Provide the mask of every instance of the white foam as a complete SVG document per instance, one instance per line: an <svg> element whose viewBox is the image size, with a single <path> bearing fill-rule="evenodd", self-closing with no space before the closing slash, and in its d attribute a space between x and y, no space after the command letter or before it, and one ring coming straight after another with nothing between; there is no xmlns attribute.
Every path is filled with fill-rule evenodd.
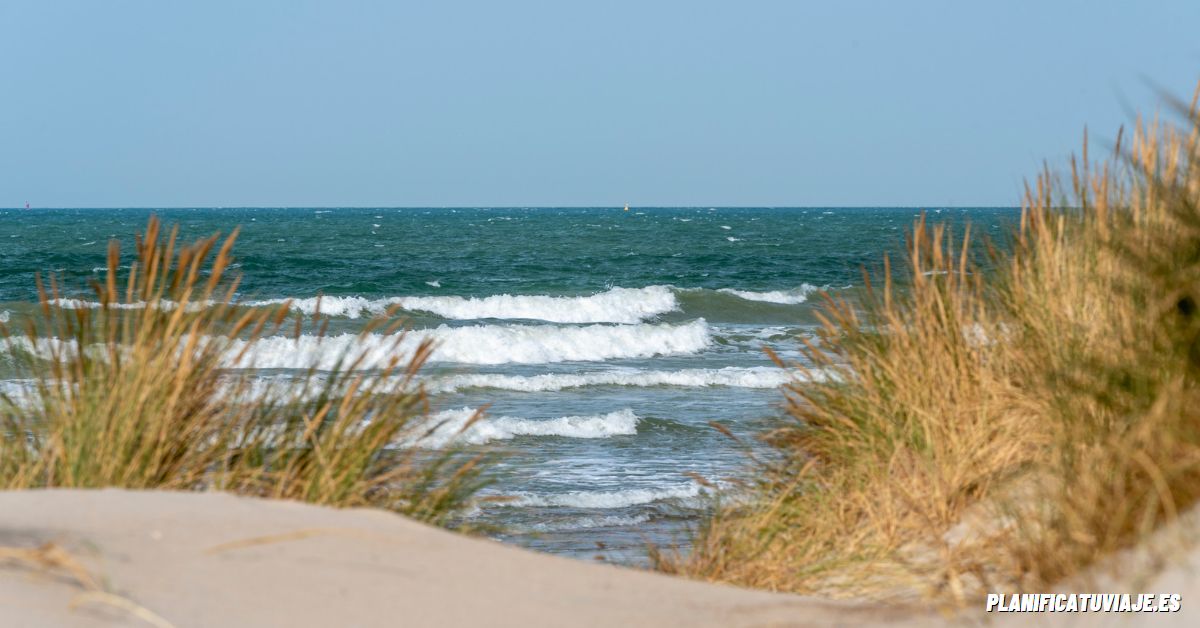
<svg viewBox="0 0 1200 628"><path fill-rule="evenodd" d="M6 310L2 310L4 311L0 311L0 323L6 323L10 321L10 311Z"/></svg>
<svg viewBox="0 0 1200 628"><path fill-rule="evenodd" d="M63 309L97 309L101 307L101 302L80 299L66 298L49 299L47 304ZM139 301L128 303L113 303L109 304L110 309L129 310L139 310L148 307L146 302ZM217 301L211 300L190 302L187 304L186 311L192 312L218 305ZM167 299L157 300L158 308L168 311L173 310L179 306L177 302Z"/></svg>
<svg viewBox="0 0 1200 628"><path fill-rule="evenodd" d="M614 359L693 354L701 351L711 344L711 329L702 318L685 324L592 325L577 327L561 327L550 325L482 325L459 327L442 326L432 329L415 330L404 336L374 334L361 338L354 333L322 338L314 336L289 337L277 336L258 340L241 362L229 366L260 368L307 368L332 369L343 355L364 353L360 368L381 368L397 355L403 362L425 339L435 342L431 361L490 365L516 363L533 364L569 361L598 361ZM244 348L243 341L233 341L231 349L236 353Z"/></svg>
<svg viewBox="0 0 1200 628"><path fill-rule="evenodd" d="M14 335L6 338L0 337L0 350L5 352L20 351L29 353L40 358L47 358L53 355L74 355L77 351L78 344L72 339L62 339L55 337L39 337L33 340L24 335L16 336Z"/></svg>
<svg viewBox="0 0 1200 628"><path fill-rule="evenodd" d="M636 434L636 426L639 419L630 408L600 415L582 416L568 416L545 420L536 420L507 416L482 418L464 430L463 428L477 412L472 407L435 413L427 421L430 426L437 426L433 433L408 443L427 448L441 448L451 444L480 444L496 440L505 440L520 436L550 436L587 439Z"/></svg>
<svg viewBox="0 0 1200 628"><path fill-rule="evenodd" d="M643 488L612 491L577 491L558 494L532 495L518 495L516 500L498 503L507 506L564 507L600 509L614 509L646 504L665 500L697 498L702 494L701 485L694 483L666 488Z"/></svg>
<svg viewBox="0 0 1200 628"><path fill-rule="evenodd" d="M792 290L781 290L760 292L739 290L727 288L718 291L733 295L746 300L791 305L804 303L810 294L822 289L809 284L804 284L800 287Z"/></svg>
<svg viewBox="0 0 1200 628"><path fill-rule="evenodd" d="M545 392L592 386L617 386L640 387L670 386L687 387L711 387L715 386L766 389L779 387L789 382L795 376L785 369L774 367L727 367L719 369L685 369L673 371L659 370L622 369L576 373L551 373L529 376L494 374L465 374L433 379L427 383L427 389L433 392L446 393L473 388L498 389L525 392Z"/></svg>
<svg viewBox="0 0 1200 628"><path fill-rule="evenodd" d="M319 299L320 312L325 315L352 318L385 314L390 307L399 307L405 310L431 313L444 318L459 320L493 319L529 319L560 323L635 323L677 309L678 304L670 286L649 286L642 288L613 288L597 294L571 297L540 295L494 295L485 297L429 296L394 297L379 299L352 296L344 297L323 297ZM292 299L291 308L310 315L317 311L318 297ZM283 304L288 299L270 299L243 303L249 307ZM440 287L440 282L425 282L432 287Z"/></svg>
<svg viewBox="0 0 1200 628"><path fill-rule="evenodd" d="M358 296L335 296L249 300L236 303L245 307L269 307L290 303L291 309L311 316L320 311L321 315L354 319L383 315L394 308L415 312L424 312L455 320L500 319L525 319L559 323L637 323L680 309L675 290L698 291L663 284L639 288L613 288L596 294L581 296L513 295L503 294L483 297L441 296L394 297L374 299ZM792 290L754 291L726 288L718 290L747 300L790 305L804 303L813 292L829 288L804 284ZM80 299L62 298L49 301L53 305L66 309L99 308L99 302ZM140 309L147 306L144 302L112 304L113 309ZM219 304L212 300L187 304L189 312ZM174 301L162 300L158 306L169 311L179 306ZM425 281L428 286L440 288L440 281ZM742 241L732 236L725 238L732 242Z"/></svg>
<svg viewBox="0 0 1200 628"><path fill-rule="evenodd" d="M635 323L677 309L678 305L674 294L668 286L649 286L635 289L617 287L594 295L571 297L560 297L540 295L495 295L481 298L445 297L415 297L399 298L394 301L406 310L428 312L447 318L464 320L486 318L511 319L534 319L560 323L589 323L594 322Z"/></svg>
<svg viewBox="0 0 1200 628"><path fill-rule="evenodd" d="M638 525L648 522L651 517L647 514L641 514L633 516L611 515L573 518L568 521L537 523L528 526L528 531L545 532L616 527L625 527Z"/></svg>
<svg viewBox="0 0 1200 628"><path fill-rule="evenodd" d="M335 336L275 336L258 339L250 348L243 339L227 340L227 367L232 368L302 369L332 370L343 357L362 358L356 366L362 369L384 368L395 359L402 365L422 343L428 340L435 346L430 361L488 365L517 363L533 364L695 354L707 348L712 342L710 328L703 318L684 324L593 325L576 327L559 327L551 325L483 325L415 330L403 335L372 334L364 337L348 333ZM34 342L23 336L0 339L0 350L23 349L45 358L57 351L69 354L78 350L74 341L43 337ZM89 347L103 356L103 346ZM244 352L240 360L235 357Z"/></svg>
<svg viewBox="0 0 1200 628"><path fill-rule="evenodd" d="M314 315L319 311L322 315L335 317L358 318L362 316L375 316L385 314L391 305L387 300L372 300L362 297L312 297L292 299L284 298L257 300L241 302L240 305L247 307L270 307L282 305L290 302L290 309L309 315Z"/></svg>
<svg viewBox="0 0 1200 628"><path fill-rule="evenodd" d="M440 288L441 287L440 280L434 280L430 281L426 281L425 284L432 287L436 288Z"/></svg>
<svg viewBox="0 0 1200 628"><path fill-rule="evenodd" d="M727 387L757 389L772 389L797 381L824 381L837 376L821 371L815 372L807 380L794 370L775 367L727 367L720 369L685 369L677 371L626 369L559 374L552 373L530 376L494 374L468 374L417 378L413 380L400 376L393 376L383 379L367 376L359 380L361 390L368 390L375 394L413 394L421 383L430 394L447 394L469 389L488 389L521 392L551 392L593 386L653 387L658 386L694 387ZM288 375L260 375L247 381L229 380L222 394L250 402L268 400L310 400L327 391L323 374L314 374L314 381L304 386L304 380ZM7 384L17 380L0 381L0 392L4 392ZM343 394L344 387L339 387L333 394Z"/></svg>
<svg viewBox="0 0 1200 628"><path fill-rule="evenodd" d="M0 380L0 394L6 397L14 405L19 408L27 409L33 407L39 395L37 386L38 381L29 379L21 379L17 380Z"/></svg>

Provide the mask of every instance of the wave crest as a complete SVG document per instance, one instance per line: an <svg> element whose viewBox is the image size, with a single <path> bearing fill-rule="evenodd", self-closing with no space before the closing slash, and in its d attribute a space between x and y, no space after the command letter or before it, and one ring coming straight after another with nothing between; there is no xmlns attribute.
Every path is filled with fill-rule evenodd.
<svg viewBox="0 0 1200 628"><path fill-rule="evenodd" d="M595 294L579 296L517 295L503 294L480 297L446 296L412 296L373 298L358 296L287 297L240 301L235 304L242 307L270 307L288 304L292 310L311 316L319 312L326 316L353 319L386 315L393 307L410 312L421 312L452 320L500 319L505 320L537 320L555 323L581 324L590 323L639 323L670 312L682 310L678 293L711 293L707 288L681 288L669 285L652 285L640 288L615 287ZM745 300L782 305L796 305L806 302L811 293L830 288L804 284L794 289L761 291L721 288L714 291ZM99 302L75 298L60 298L50 301L52 305L66 309L99 308ZM186 309L193 311L218 305L215 301L190 302ZM140 309L147 306L144 302L112 304L115 309ZM164 299L158 306L166 310L175 309L179 304Z"/></svg>
<svg viewBox="0 0 1200 628"><path fill-rule="evenodd" d="M273 368L290 369L314 367L326 370L332 369L342 356L365 353L359 368L383 368L399 351L402 356L410 355L422 341L431 340L435 345L431 361L487 365L552 363L568 361L598 361L614 359L693 354L707 348L711 342L711 330L703 318L686 324L591 325L580 327L559 327L551 325L483 325L460 327L443 326L413 331L402 337L375 334L362 338L352 333L329 337L305 336L294 338L280 336L260 339L248 350L244 359L230 366L245 368ZM231 348L235 354L244 347L236 340Z"/></svg>
<svg viewBox="0 0 1200 628"><path fill-rule="evenodd" d="M319 310L323 315L351 318L384 315L392 306L413 312L426 312L443 318L457 320L496 319L526 319L560 323L635 323L678 309L678 302L669 286L649 286L642 288L612 288L604 292L583 296L514 295L504 294L481 297L443 296L420 296L373 299L352 296L340 297L303 298L291 300L291 309L313 316ZM242 303L252 307L284 304L288 299L271 299Z"/></svg>
<svg viewBox="0 0 1200 628"><path fill-rule="evenodd" d="M824 289L810 284L804 284L797 288L790 290L782 290L758 292L741 290L729 288L720 289L719 292L733 295L746 300L788 305L794 305L806 302L811 293Z"/></svg>
<svg viewBox="0 0 1200 628"><path fill-rule="evenodd" d="M456 410L442 411L429 417L428 424L437 428L432 433L409 443L426 448L441 448L451 444L481 444L496 440L505 440L520 436L546 436L576 438L605 438L621 435L635 435L639 418L628 408L605 414L585 416L568 416L545 420L537 420L507 416L482 418L464 430L468 422L477 412L472 408L464 408Z"/></svg>
<svg viewBox="0 0 1200 628"><path fill-rule="evenodd" d="M666 488L645 488L610 491L577 491L558 494L534 495L518 495L516 499L498 504L507 506L562 507L597 509L617 509L669 500L687 500L701 497L702 490L699 484L692 483Z"/></svg>
<svg viewBox="0 0 1200 628"><path fill-rule="evenodd" d="M683 369L674 371L658 370L618 369L577 373L551 373L528 376L493 374L473 374L455 375L435 379L426 386L432 392L452 392L473 388L495 389L525 392L550 392L573 388L600 386L653 387L659 386L700 387L776 388L792 380L797 375L779 367L727 367L719 369Z"/></svg>

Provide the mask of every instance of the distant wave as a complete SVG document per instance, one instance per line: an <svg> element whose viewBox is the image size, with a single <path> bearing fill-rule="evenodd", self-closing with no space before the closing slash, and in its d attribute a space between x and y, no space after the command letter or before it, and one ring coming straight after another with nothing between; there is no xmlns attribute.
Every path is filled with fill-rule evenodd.
<svg viewBox="0 0 1200 628"><path fill-rule="evenodd" d="M437 426L431 434L403 444L429 448L441 448L451 444L480 444L496 440L505 440L520 436L543 436L577 438L604 438L621 435L635 435L639 419L630 408L599 415L558 417L553 419L537 420L507 416L482 418L464 431L464 427L477 411L472 408L438 412L427 419L429 426Z"/></svg>
<svg viewBox="0 0 1200 628"><path fill-rule="evenodd" d="M589 517L573 517L568 520L560 521L536 523L523 527L518 527L519 530L527 530L531 532L547 532L634 526L650 521L650 515L646 514L633 515L635 516L609 515Z"/></svg>
<svg viewBox="0 0 1200 628"><path fill-rule="evenodd" d="M806 302L810 294L823 289L809 284L804 284L800 287L792 290L781 290L760 292L739 290L730 288L720 289L719 292L733 295L746 300L789 305L793 305Z"/></svg>
<svg viewBox="0 0 1200 628"><path fill-rule="evenodd" d="M435 296L396 297L372 300L361 297L324 297L321 303L321 312L328 315L354 318L385 313L389 307L398 306L404 310L426 312L450 319L467 320L486 318L509 319L532 319L563 323L609 322L614 323L632 323L680 309L676 292L707 292L706 288L682 288L671 285L653 285L640 288L617 287L588 296L496 295L484 297ZM754 291L723 287L714 291L751 301L790 305L804 303L812 293L831 288L804 283L792 290ZM307 314L315 313L316 298L294 299L292 307ZM244 305L271 305L283 303L284 298L245 303Z"/></svg>
<svg viewBox="0 0 1200 628"><path fill-rule="evenodd" d="M537 393L595 386L651 387L658 386L695 387L727 387L761 389L777 388L801 377L796 371L775 367L727 367L719 369L682 369L677 371L626 369L577 373L551 373L529 376L494 374L474 374L422 377L415 381L424 384L427 391L434 394L452 393L470 389L489 389ZM328 391L320 374L307 389L302 387L302 381L288 375L260 375L239 385L228 381L225 394L250 402L268 399L283 400L309 400ZM0 392L19 404L29 402L37 396L37 381L28 379L0 380ZM416 384L403 377L393 377L381 382L367 376L363 381L365 388L377 393L405 394L414 392ZM836 376L818 372L811 377L818 382ZM19 342L24 348L31 347L25 342Z"/></svg>
<svg viewBox="0 0 1200 628"><path fill-rule="evenodd" d="M442 326L409 332L397 347L401 354L408 355L424 340L431 340L436 344L431 361L492 365L516 363L533 364L573 361L596 361L698 353L709 346L712 340L709 326L702 318L685 324L592 325L579 327L562 327L551 325L481 325L461 327ZM340 357L350 352L367 352L361 368L380 368L392 358L398 337L373 334L362 339L354 333L322 338L308 335L297 338L279 336L260 339L248 350L244 360L230 366L248 368L307 368L332 369ZM232 348L235 353L243 348L242 341L235 341Z"/></svg>
<svg viewBox="0 0 1200 628"><path fill-rule="evenodd" d="M47 300L49 305L65 309L97 309L101 307L101 302L71 298L58 298ZM110 304L111 309L130 310L137 310L146 308L146 303L141 301L128 303L114 303ZM198 311L202 309L217 306L219 302L210 300L187 303L186 311ZM174 301L164 299L159 302L159 306L164 310L174 310L179 304Z"/></svg>
<svg viewBox="0 0 1200 628"><path fill-rule="evenodd" d="M358 296L287 297L241 301L236 304L242 307L274 307L289 303L292 310L311 316L319 311L322 315L353 319L383 315L394 308L410 312L422 312L453 320L504 319L522 319L561 323L639 323L681 308L678 293L701 295L712 290L701 288L681 288L669 285L653 285L640 288L615 287L595 294L579 296L523 295L504 294L479 297L447 296L404 296L377 298ZM811 293L830 288L804 284L794 289L765 291L753 291L734 288L720 288L715 291L745 300L783 305L796 305L806 302ZM68 309L98 308L100 304L89 299L60 298L49 301L53 305ZM188 309L192 311L216 305L214 301L188 303ZM116 309L142 309L145 302L113 304ZM159 304L165 309L173 309L179 305L166 299ZM426 282L433 287L438 282Z"/></svg>
<svg viewBox="0 0 1200 628"><path fill-rule="evenodd" d="M273 336L259 339L248 348L245 340L233 340L228 343L229 368L306 369L332 370L344 356L365 356L357 367L364 369L384 368L394 357L404 362L426 339L435 343L430 361L488 365L511 364L535 364L695 354L712 344L711 328L703 318L684 324L595 325L566 327L551 325L481 325L458 327L443 326L412 331L403 336L372 334L365 337L349 333L332 336ZM69 353L79 350L73 340L44 337L32 341L24 335L0 340L0 351L25 350L44 357L55 351Z"/></svg>
<svg viewBox="0 0 1200 628"><path fill-rule="evenodd" d="M575 373L551 373L529 376L494 374L469 374L448 376L433 379L427 383L427 389L433 392L442 393L474 388L498 389L525 392L545 392L593 386L653 387L658 386L703 387L776 388L789 382L795 375L784 369L775 367L726 367L719 369L683 369L674 371L660 370L621 369Z"/></svg>
<svg viewBox="0 0 1200 628"><path fill-rule="evenodd" d="M684 500L697 498L703 493L700 486L697 482L665 488L644 488L609 491L579 491L556 494L532 495L518 495L516 500L498 503L505 506L564 507L598 509L614 509L647 504L668 500Z"/></svg>
<svg viewBox="0 0 1200 628"><path fill-rule="evenodd" d="M417 312L428 312L447 319L463 320L486 319L529 319L560 323L635 323L677 309L678 305L674 294L668 286L649 286L637 289L616 287L600 293L584 296L515 295L504 294L484 297L430 296L394 297L383 299L369 299L362 297L322 297L319 302L320 313L327 315L354 318L384 314L391 307ZM309 315L317 312L318 298L293 299L290 307ZM248 306L257 306L282 304L285 298L243 303Z"/></svg>
<svg viewBox="0 0 1200 628"><path fill-rule="evenodd" d="M796 371L777 367L727 367L719 369L683 369L676 371L629 369L575 373L549 373L527 376L483 373L439 376L420 376L414 380L394 375L383 382L368 376L361 380L364 389L383 394L407 394L415 391L417 384L423 384L426 391L432 394L448 394L470 389L488 389L535 393L596 386L650 387L661 386L692 387L727 387L761 389L777 388L801 377ZM235 392L248 400L277 399L307 399L326 392L324 376L317 374L307 390L301 388L301 381L290 375L260 375L243 384L243 388ZM834 376L818 371L811 375L813 381L823 381ZM0 393L5 391L5 381L0 381Z"/></svg>
<svg viewBox="0 0 1200 628"><path fill-rule="evenodd" d="M308 315L319 313L328 316L356 318L382 315L394 307L413 312L427 312L444 318L458 320L493 319L527 319L561 323L635 323L678 309L678 303L670 287L657 285L634 289L617 287L593 295L581 296L516 295L503 294L484 297L432 296L393 297L377 299L355 296L334 296L254 300L239 302L241 307L265 307L281 305L290 301L290 308ZM52 300L50 304L67 309L99 308L99 302L80 299L62 298ZM114 304L116 309L140 309L145 307L144 302ZM189 303L188 310L214 306L213 301ZM161 304L164 309L173 309L178 304L164 300Z"/></svg>

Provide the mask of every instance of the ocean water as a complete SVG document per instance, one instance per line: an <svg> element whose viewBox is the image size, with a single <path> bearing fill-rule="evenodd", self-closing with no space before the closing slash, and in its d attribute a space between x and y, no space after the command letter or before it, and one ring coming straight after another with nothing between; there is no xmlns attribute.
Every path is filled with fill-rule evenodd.
<svg viewBox="0 0 1200 628"><path fill-rule="evenodd" d="M328 367L366 319L398 304L419 336L438 343L423 380L434 394L434 411L453 425L488 404L487 418L460 437L471 447L501 447L506 453L487 492L513 498L483 507L469 516L498 527L498 539L557 554L636 564L645 560L645 543L686 547L687 533L709 502L694 473L720 486L746 473L746 453L708 424L716 420L747 440L779 421L780 391L790 375L766 358L764 346L799 361L798 339L812 333L820 289L852 295L865 268L878 269L884 252L896 255L919 210L912 208L708 208L620 208L209 208L153 210L168 224L179 224L183 237L194 238L241 226L234 269L244 276L237 299L246 303L295 299L293 307L310 315L322 294L321 311L334 317L326 342L265 340L249 365L276 376L317 363ZM57 273L66 289L66 307L87 306L89 282L103 277L106 241L121 239L127 255L152 209L41 209L0 211L0 321L28 315L36 298L34 274ZM974 233L1001 237L1019 216L1015 208L934 209L930 218L972 224ZM0 362L0 388L17 386L14 373ZM424 446L444 446L451 436L443 432Z"/></svg>

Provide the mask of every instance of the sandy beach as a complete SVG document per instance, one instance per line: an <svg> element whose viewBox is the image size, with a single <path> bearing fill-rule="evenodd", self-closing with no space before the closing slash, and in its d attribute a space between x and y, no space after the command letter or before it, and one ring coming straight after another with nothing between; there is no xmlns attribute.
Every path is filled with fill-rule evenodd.
<svg viewBox="0 0 1200 628"><path fill-rule="evenodd" d="M291 502L259 500L217 493L54 490L0 493L0 545L29 547L53 541L79 560L106 590L145 608L178 628L210 626L819 626L901 622L917 619L908 612L688 581L646 572L539 554L426 526L386 512L360 509L336 510ZM0 618L5 626L145 626L154 624L106 603L79 596L86 590L70 577L9 563L0 568Z"/></svg>
<svg viewBox="0 0 1200 628"><path fill-rule="evenodd" d="M107 597L95 595L67 570L39 568L13 561L0 561L0 625L29 627L172 626L177 628L211 626L522 626L727 626L731 627L901 625L979 625L986 617L977 609L949 619L928 610L828 600L691 581L643 571L537 553L424 525L391 513L366 509L337 510L294 502L253 499L220 493L107 490L37 490L0 493L0 547L35 547L52 542L80 563ZM1182 612L1170 614L996 615L986 618L999 625L1037 624L1060 626L1194 626L1200 562L1194 552L1137 587L1109 579L1097 583L1104 591L1182 593ZM1099 590L1081 585L1060 590Z"/></svg>

